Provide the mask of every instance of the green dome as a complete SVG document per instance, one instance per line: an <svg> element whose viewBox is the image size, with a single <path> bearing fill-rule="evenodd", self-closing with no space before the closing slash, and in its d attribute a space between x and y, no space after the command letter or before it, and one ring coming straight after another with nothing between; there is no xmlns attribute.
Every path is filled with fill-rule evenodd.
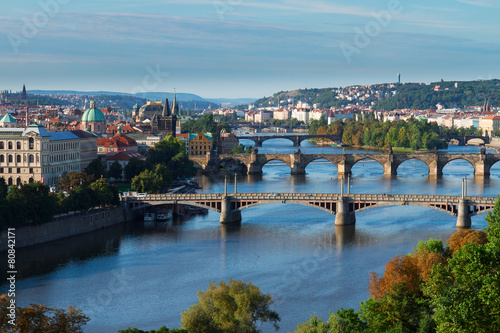
<svg viewBox="0 0 500 333"><path fill-rule="evenodd" d="M93 105L91 104L92 107L86 110L82 116L82 122L105 122L106 120L104 114L97 108Z"/></svg>

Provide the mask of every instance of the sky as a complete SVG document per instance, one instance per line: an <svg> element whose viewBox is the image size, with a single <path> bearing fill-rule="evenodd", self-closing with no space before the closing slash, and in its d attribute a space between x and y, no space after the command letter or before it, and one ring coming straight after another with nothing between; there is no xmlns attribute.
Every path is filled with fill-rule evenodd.
<svg viewBox="0 0 500 333"><path fill-rule="evenodd" d="M402 82L457 81L500 78L500 0L359 0L355 1L325 0L169 0L26 0L21 1L4 1L0 6L0 89L20 90L25 83L27 89L96 91L101 90L131 93L173 91L196 94L206 98L260 98L281 91L308 88L320 88L395 82L400 72Z"/></svg>

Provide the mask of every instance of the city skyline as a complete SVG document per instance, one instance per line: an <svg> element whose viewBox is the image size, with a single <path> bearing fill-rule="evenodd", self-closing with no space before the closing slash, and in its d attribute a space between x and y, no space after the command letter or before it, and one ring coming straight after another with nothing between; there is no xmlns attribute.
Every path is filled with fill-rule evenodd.
<svg viewBox="0 0 500 333"><path fill-rule="evenodd" d="M118 3L110 1L77 3L67 0L29 0L21 8L15 4L5 4L0 25L1 39L0 55L2 70L1 89L16 89L26 83L28 89L137 92L156 91L173 91L196 94L204 98L259 98L283 90L397 82L397 75L401 72L401 82L457 81L495 78L499 76L498 56L500 49L500 32L495 22L500 6L493 0L448 0L435 4L418 4L411 1L361 1L354 5L346 5L338 1L331 3L316 0L305 3L293 0L267 2L235 0L221 0L149 1L145 3L134 0Z"/></svg>

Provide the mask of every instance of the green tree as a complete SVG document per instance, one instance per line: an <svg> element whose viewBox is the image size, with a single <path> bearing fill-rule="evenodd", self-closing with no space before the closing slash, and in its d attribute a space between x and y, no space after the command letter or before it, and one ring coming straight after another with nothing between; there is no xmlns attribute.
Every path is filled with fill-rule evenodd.
<svg viewBox="0 0 500 333"><path fill-rule="evenodd" d="M117 332L119 333L188 333L188 331L183 329L169 329L165 327L167 326L162 326L160 329L156 330L145 331L135 328L129 328L125 330L121 330Z"/></svg>
<svg viewBox="0 0 500 333"><path fill-rule="evenodd" d="M89 175L93 176L94 180L100 179L101 178L105 178L107 173L107 169L105 163L104 165L98 157L91 162L89 164L83 171Z"/></svg>
<svg viewBox="0 0 500 333"><path fill-rule="evenodd" d="M132 157L125 166L124 169L125 179L130 181L131 180L142 172L147 169L147 165L146 161L138 159L137 157Z"/></svg>
<svg viewBox="0 0 500 333"><path fill-rule="evenodd" d="M272 297L268 294L262 294L259 288L250 283L239 281L231 280L227 283L222 281L218 285L213 281L206 292L198 291L198 296L199 302L188 309L181 314L182 327L190 332L207 332L246 333L260 332L257 328L257 322L263 323L270 322L276 330L280 329L278 323L280 319L279 315L269 308L273 301Z"/></svg>
<svg viewBox="0 0 500 333"><path fill-rule="evenodd" d="M32 221L36 226L51 221L57 208L57 200L55 196L51 196L49 192L49 187L38 182L21 185L20 193L24 198L26 215L27 219Z"/></svg>
<svg viewBox="0 0 500 333"><path fill-rule="evenodd" d="M108 172L108 176L118 180L122 179L123 168L121 164L117 161L114 161L110 166Z"/></svg>
<svg viewBox="0 0 500 333"><path fill-rule="evenodd" d="M167 137L155 144L155 146L149 150L147 160L151 165L155 165L161 163L167 164L173 157L182 152L185 152L185 146L183 142L171 136L167 136Z"/></svg>
<svg viewBox="0 0 500 333"><path fill-rule="evenodd" d="M97 204L100 206L107 206L111 204L113 200L113 192L109 183L107 179L98 179L90 185L90 187L94 192L94 194L97 199Z"/></svg>

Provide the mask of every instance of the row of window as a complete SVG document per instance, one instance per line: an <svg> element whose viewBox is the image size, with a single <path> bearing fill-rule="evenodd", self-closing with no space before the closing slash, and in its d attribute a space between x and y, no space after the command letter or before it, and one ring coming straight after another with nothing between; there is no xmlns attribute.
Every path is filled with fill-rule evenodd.
<svg viewBox="0 0 500 333"><path fill-rule="evenodd" d="M78 153L71 153L69 154L62 154L54 155L50 156L50 162L56 162L72 160L80 158Z"/></svg>
<svg viewBox="0 0 500 333"><path fill-rule="evenodd" d="M6 147L10 150L14 149L14 142L10 141L9 140L6 144L4 141L0 141L0 148L1 150L6 149ZM34 140L33 138L29 138L28 141L29 149L34 149ZM16 146L17 151L18 150L22 149L22 144L19 140L15 142Z"/></svg>
<svg viewBox="0 0 500 333"><path fill-rule="evenodd" d="M13 173L13 169L15 170L17 174L21 174L23 170L22 168L6 168L0 167L0 174L7 173L7 174L11 174ZM30 168L26 170L28 170L30 174L32 174L34 173L34 169L32 168ZM4 172L5 171L7 172Z"/></svg>
<svg viewBox="0 0 500 333"><path fill-rule="evenodd" d="M10 176L7 180L7 185L12 186L10 185L14 185L14 181ZM18 177L15 182L15 185L20 186L22 183L22 181L20 177ZM33 178L29 178L29 183L33 183L34 181L34 179Z"/></svg>
<svg viewBox="0 0 500 333"><path fill-rule="evenodd" d="M65 143L51 144L51 146L50 150L52 151L71 150L78 149L78 143L76 142L67 142L69 143Z"/></svg>
<svg viewBox="0 0 500 333"><path fill-rule="evenodd" d="M14 161L14 155L10 154L5 155L1 154L0 155L0 163L3 163L7 161L9 163L13 163ZM16 154L15 157L15 159L17 163L21 163L22 161L22 155L20 154ZM33 163L35 162L35 158L33 154L29 154L28 157L28 161L29 163ZM25 161L23 162L26 162L26 158L25 156Z"/></svg>

